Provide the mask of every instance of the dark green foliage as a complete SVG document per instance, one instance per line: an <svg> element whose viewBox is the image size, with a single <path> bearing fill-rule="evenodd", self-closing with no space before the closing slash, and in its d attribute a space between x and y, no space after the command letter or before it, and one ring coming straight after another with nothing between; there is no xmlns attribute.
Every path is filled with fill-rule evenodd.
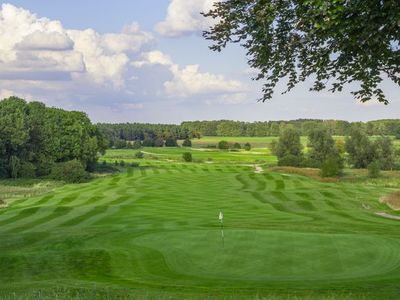
<svg viewBox="0 0 400 300"><path fill-rule="evenodd" d="M241 145L238 143L234 143L233 145L233 149L241 149Z"/></svg>
<svg viewBox="0 0 400 300"><path fill-rule="evenodd" d="M302 163L302 158L301 156L297 156L290 154L286 154L278 159L278 166L285 166L300 167Z"/></svg>
<svg viewBox="0 0 400 300"><path fill-rule="evenodd" d="M142 146L141 141L139 140L135 140L132 146L133 149L140 149Z"/></svg>
<svg viewBox="0 0 400 300"><path fill-rule="evenodd" d="M92 125L86 114L78 112L71 112L60 109L48 108L43 104L38 102L28 103L22 99L11 97L0 102L0 160L6 163L7 177L33 176L31 170L35 170L36 175L41 176L49 174L55 162L59 162L77 159L83 163L85 168L90 169L97 159L98 153L104 153L108 142L98 128ZM23 165L23 171L19 170Z"/></svg>
<svg viewBox="0 0 400 300"><path fill-rule="evenodd" d="M125 161L124 160L120 160L119 165L122 167L126 166L125 165Z"/></svg>
<svg viewBox="0 0 400 300"><path fill-rule="evenodd" d="M11 178L18 178L18 175L20 171L21 163L20 159L16 156L11 156L9 162L9 173Z"/></svg>
<svg viewBox="0 0 400 300"><path fill-rule="evenodd" d="M144 153L140 151L139 151L135 153L134 157L138 159L143 159L144 157Z"/></svg>
<svg viewBox="0 0 400 300"><path fill-rule="evenodd" d="M326 157L324 161L322 163L320 169L321 167L320 173L322 177L336 177L340 175L341 175L343 168L343 163L339 155L334 154Z"/></svg>
<svg viewBox="0 0 400 300"><path fill-rule="evenodd" d="M388 170L392 169L394 165L395 157L395 152L393 144L391 139L387 137L382 137L378 138L375 142L371 142L364 132L365 131L357 130L353 130L352 135L346 139L345 149L348 153L349 157L349 163L356 168L367 168L369 164L374 161L378 161L381 169Z"/></svg>
<svg viewBox="0 0 400 300"><path fill-rule="evenodd" d="M368 166L368 174L370 178L378 178L380 175L381 167L379 161L372 161Z"/></svg>
<svg viewBox="0 0 400 300"><path fill-rule="evenodd" d="M34 164L29 162L22 162L19 169L18 173L18 177L21 178L35 178L36 176L36 168Z"/></svg>
<svg viewBox="0 0 400 300"><path fill-rule="evenodd" d="M164 145L164 140L162 138L159 138L155 139L154 143L154 147L163 147Z"/></svg>
<svg viewBox="0 0 400 300"><path fill-rule="evenodd" d="M399 21L400 7L398 1L361 1L357 0L341 1L326 1L316 0L300 1L228 0L216 2L212 10L203 15L218 21L204 34L205 38L214 42L210 48L215 51L220 51L230 43L238 43L246 49L249 65L260 72L255 80L265 80L262 100L265 101L272 98L274 88L281 79L288 78L287 91L311 77L315 81L312 90L319 91L328 88L333 92L340 91L351 82L360 82L360 89L351 93L362 102L375 98L379 101L387 104L387 99L379 86L384 75L398 85L400 81L398 63L400 58L399 47ZM327 87L327 81L332 84Z"/></svg>
<svg viewBox="0 0 400 300"><path fill-rule="evenodd" d="M56 163L53 167L49 176L53 179L63 181L70 183L80 183L86 181L88 178L88 174L83 166L81 162L75 159L67 162Z"/></svg>
<svg viewBox="0 0 400 300"><path fill-rule="evenodd" d="M126 149L128 145L127 141L119 139L115 141L114 144L114 148L119 149Z"/></svg>
<svg viewBox="0 0 400 300"><path fill-rule="evenodd" d="M182 146L185 147L192 147L192 143L190 139L185 139L183 142Z"/></svg>
<svg viewBox="0 0 400 300"><path fill-rule="evenodd" d="M166 147L176 147L178 146L176 138L172 137L170 137L166 139L165 144Z"/></svg>
<svg viewBox="0 0 400 300"><path fill-rule="evenodd" d="M198 121L184 122L179 125L149 124L98 124L97 129L105 135L109 140L112 147L118 140L133 141L142 141L149 138L153 140L157 137L166 137L173 136L179 139L197 138L200 136L248 136L252 137L273 136L279 136L280 132L286 127L290 125L301 131L301 135L308 136L311 130L321 126L327 129L331 135L341 136L350 134L352 129L356 128L365 130L368 135L393 135L400 134L400 120L382 120L366 122L367 123L357 122L351 123L346 121L338 120L302 119L288 121L248 122L221 120L217 121Z"/></svg>
<svg viewBox="0 0 400 300"><path fill-rule="evenodd" d="M321 168L323 164L325 166L329 160L329 165L333 165L332 161L339 161L341 160L339 152L336 146L336 144L329 131L326 127L318 127L313 129L310 129L308 137L309 141L309 146L310 150L307 154L308 157L307 162L309 163L308 167ZM330 158L328 161L328 157Z"/></svg>
<svg viewBox="0 0 400 300"><path fill-rule="evenodd" d="M192 162L193 158L192 159L192 154L189 152L184 152L182 155L183 160L186 162Z"/></svg>
<svg viewBox="0 0 400 300"><path fill-rule="evenodd" d="M292 166L297 167L301 165L303 158L302 150L302 146L300 140L300 135L299 131L289 127L287 128L280 134L278 143L276 147L275 153L278 157L278 164L281 166Z"/></svg>
<svg viewBox="0 0 400 300"><path fill-rule="evenodd" d="M244 150L246 151L250 151L251 149L251 144L250 143L246 143L244 146Z"/></svg>
<svg viewBox="0 0 400 300"><path fill-rule="evenodd" d="M225 150L229 149L229 143L226 141L220 141L218 144L218 149Z"/></svg>
<svg viewBox="0 0 400 300"><path fill-rule="evenodd" d="M138 167L141 165L137 162L132 162L131 164L130 162L130 167Z"/></svg>
<svg viewBox="0 0 400 300"><path fill-rule="evenodd" d="M142 145L144 147L153 147L155 146L155 142L154 139L153 139L149 137L148 137L144 139Z"/></svg>

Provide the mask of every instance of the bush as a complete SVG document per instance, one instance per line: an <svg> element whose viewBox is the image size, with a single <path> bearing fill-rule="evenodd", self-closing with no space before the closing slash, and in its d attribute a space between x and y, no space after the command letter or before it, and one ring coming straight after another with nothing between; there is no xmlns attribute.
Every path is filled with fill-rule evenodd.
<svg viewBox="0 0 400 300"><path fill-rule="evenodd" d="M138 159L143 159L144 157L144 153L140 151L139 151L135 153L134 157Z"/></svg>
<svg viewBox="0 0 400 300"><path fill-rule="evenodd" d="M240 144L236 142L235 144L234 142L233 148L236 149L241 149L241 145Z"/></svg>
<svg viewBox="0 0 400 300"><path fill-rule="evenodd" d="M176 147L178 146L177 141L175 138L167 138L165 142L165 146L168 147Z"/></svg>
<svg viewBox="0 0 400 300"><path fill-rule="evenodd" d="M368 173L370 178L378 178L380 175L381 167L379 162L377 161L372 161L368 166Z"/></svg>
<svg viewBox="0 0 400 300"><path fill-rule="evenodd" d="M154 142L154 147L163 147L164 145L164 140L161 138L157 138Z"/></svg>
<svg viewBox="0 0 400 300"><path fill-rule="evenodd" d="M55 164L52 169L50 175L51 179L60 180L70 183L78 183L86 181L89 177L83 166L81 162L75 159L70 161Z"/></svg>
<svg viewBox="0 0 400 300"><path fill-rule="evenodd" d="M278 162L278 166L287 166L298 167L300 166L302 162L301 157L290 154L287 155L279 158Z"/></svg>
<svg viewBox="0 0 400 300"><path fill-rule="evenodd" d="M145 138L143 141L142 146L145 147L154 147L155 145L155 143L153 139L149 138Z"/></svg>
<svg viewBox="0 0 400 300"><path fill-rule="evenodd" d="M133 149L140 149L142 146L141 141L139 140L135 140L132 146Z"/></svg>
<svg viewBox="0 0 400 300"><path fill-rule="evenodd" d="M340 175L341 175L343 166L341 159L338 157L330 156L332 157L329 157L322 163L320 171L320 175L323 177L336 177Z"/></svg>
<svg viewBox="0 0 400 300"><path fill-rule="evenodd" d="M183 142L182 146L185 147L192 147L192 143L190 139L185 139Z"/></svg>
<svg viewBox="0 0 400 300"><path fill-rule="evenodd" d="M244 146L244 148L246 151L250 151L251 149L251 144L250 143L246 143Z"/></svg>
<svg viewBox="0 0 400 300"><path fill-rule="evenodd" d="M140 165L140 164L136 162L132 162L130 165L130 167L139 167Z"/></svg>
<svg viewBox="0 0 400 300"><path fill-rule="evenodd" d="M35 165L29 162L25 162L21 163L18 173L18 177L21 178L34 178L36 175L36 170Z"/></svg>
<svg viewBox="0 0 400 300"><path fill-rule="evenodd" d="M192 154L189 152L184 152L182 155L183 160L186 162L191 162L193 161Z"/></svg>
<svg viewBox="0 0 400 300"><path fill-rule="evenodd" d="M120 166L123 167L125 166L125 161L123 160L122 159L119 163Z"/></svg>
<svg viewBox="0 0 400 300"><path fill-rule="evenodd" d="M229 143L226 141L220 141L218 144L218 148L222 150L226 150L229 149Z"/></svg>

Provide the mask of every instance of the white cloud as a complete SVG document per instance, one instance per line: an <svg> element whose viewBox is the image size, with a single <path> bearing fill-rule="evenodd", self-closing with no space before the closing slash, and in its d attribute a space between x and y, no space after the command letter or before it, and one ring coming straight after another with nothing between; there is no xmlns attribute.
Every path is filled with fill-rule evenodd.
<svg viewBox="0 0 400 300"><path fill-rule="evenodd" d="M228 80L222 75L217 75L209 73L203 73L199 72L199 65L189 65L181 69L178 65L171 65L171 71L173 74L173 79L164 83L167 94L171 96L186 97L204 94L227 94L242 93L246 91L247 89L245 85L239 81L233 80Z"/></svg>
<svg viewBox="0 0 400 300"><path fill-rule="evenodd" d="M160 51L152 51L150 52L142 53L141 58L143 60L132 62L132 65L135 67L140 68L146 65L154 65L158 64L168 66L173 65L171 58L167 55Z"/></svg>
<svg viewBox="0 0 400 300"><path fill-rule="evenodd" d="M213 6L216 0L171 0L168 9L166 19L156 25L155 30L161 35L169 37L175 37L195 32L199 32L209 28L215 21L205 17L200 14L202 12L208 12Z"/></svg>
<svg viewBox="0 0 400 300"><path fill-rule="evenodd" d="M124 74L129 65L131 55L138 52L153 41L152 34L141 31L137 23L124 27L121 33L112 33L100 34L91 29L83 30L69 30L64 28L60 22L38 17L27 10L8 4L2 4L0 11L0 79L27 79L32 80L53 79L69 79L119 88L125 84Z"/></svg>

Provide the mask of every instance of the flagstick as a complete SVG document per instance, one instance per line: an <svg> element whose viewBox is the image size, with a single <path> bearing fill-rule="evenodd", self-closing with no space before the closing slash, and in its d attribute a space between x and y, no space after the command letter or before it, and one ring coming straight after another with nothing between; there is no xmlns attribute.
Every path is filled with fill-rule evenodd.
<svg viewBox="0 0 400 300"><path fill-rule="evenodd" d="M223 220L221 220L221 227L222 241L223 249L224 247L224 237L223 224Z"/></svg>

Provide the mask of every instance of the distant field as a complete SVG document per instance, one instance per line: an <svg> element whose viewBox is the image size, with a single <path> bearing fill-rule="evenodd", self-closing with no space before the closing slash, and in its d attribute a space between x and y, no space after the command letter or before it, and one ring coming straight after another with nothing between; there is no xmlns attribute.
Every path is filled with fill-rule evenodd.
<svg viewBox="0 0 400 300"><path fill-rule="evenodd" d="M197 161L212 163L248 163L252 164L257 163L262 164L266 163L271 164L275 164L277 160L275 156L272 155L269 149L265 149L259 148L248 151L241 150L236 152L214 149L182 148L146 148L140 149L145 155L145 160L139 160L134 158L134 154L140 150L122 150L114 149L106 151L106 155L101 158L101 162L105 160L112 163L116 160L123 160L129 162L142 162L148 160L157 160L166 161L170 160L175 161L182 161L182 153L187 152L191 152L194 160Z"/></svg>

